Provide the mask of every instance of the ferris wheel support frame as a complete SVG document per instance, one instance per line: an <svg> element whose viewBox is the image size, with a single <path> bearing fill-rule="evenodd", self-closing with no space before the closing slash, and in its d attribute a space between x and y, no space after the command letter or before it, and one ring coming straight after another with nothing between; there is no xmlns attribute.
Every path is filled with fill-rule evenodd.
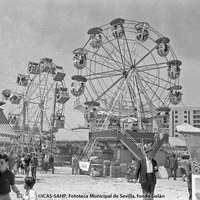
<svg viewBox="0 0 200 200"><path fill-rule="evenodd" d="M58 83L56 83L55 91L54 96L53 112L53 117L51 127L51 135L50 150L50 154L52 157L53 153L53 136L55 131L54 130L55 118L56 104L56 95L57 87ZM53 174L53 170L52 168L52 172Z"/></svg>
<svg viewBox="0 0 200 200"><path fill-rule="evenodd" d="M25 139L25 134L26 120L26 101L24 100L24 96L23 98L23 124L22 139L22 153L24 153L24 149Z"/></svg>

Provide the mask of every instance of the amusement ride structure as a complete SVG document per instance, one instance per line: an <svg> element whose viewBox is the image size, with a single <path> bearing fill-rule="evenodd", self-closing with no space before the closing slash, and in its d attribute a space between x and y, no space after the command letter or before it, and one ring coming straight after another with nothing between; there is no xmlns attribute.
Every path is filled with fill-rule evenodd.
<svg viewBox="0 0 200 200"><path fill-rule="evenodd" d="M2 91L3 99L7 101L9 100L11 104L9 111L8 120L12 126L15 131L19 134L21 141L19 141L20 146L22 146L22 152L24 152L24 148L28 146L30 148L38 148L42 145L47 147L48 145L52 155L54 135L60 128L64 128L65 123L65 119L64 112L65 104L69 99L69 94L64 81L65 75L63 68L54 64L53 60L49 58L43 58L38 62L29 62L27 72L27 74L18 74L16 82L20 88L18 88L17 92L12 90L8 89Z"/></svg>
<svg viewBox="0 0 200 200"><path fill-rule="evenodd" d="M153 139L154 154L159 150L163 143L167 140L169 134L168 124L170 108L170 104L175 105L179 104L182 100L181 85L179 85L180 67L182 62L178 60L170 44L170 39L158 32L146 22L141 22L117 18L102 26L92 28L87 31L89 39L82 47L78 48L73 51L74 56L73 59L74 66L77 70L77 74L72 76L71 92L75 98L75 109L79 110L84 113L85 118L90 126L90 132L89 141L81 157L90 157L92 153L100 141L119 140L128 148L137 159L141 159L143 155L142 148L138 145L144 139ZM123 124L128 121L132 123L132 127L128 130Z"/></svg>

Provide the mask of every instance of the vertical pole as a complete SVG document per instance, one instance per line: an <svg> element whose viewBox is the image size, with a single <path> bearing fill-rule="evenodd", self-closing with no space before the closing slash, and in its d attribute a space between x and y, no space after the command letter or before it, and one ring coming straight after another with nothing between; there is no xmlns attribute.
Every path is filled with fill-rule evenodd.
<svg viewBox="0 0 200 200"><path fill-rule="evenodd" d="M50 154L52 157L53 153L53 143L54 129L55 119L56 115L55 117L56 105L56 98L57 86L57 82L56 85L54 96L54 100L53 113L53 117L51 127L51 137L50 150Z"/></svg>
<svg viewBox="0 0 200 200"><path fill-rule="evenodd" d="M135 84L134 85L135 92L136 96L135 99L136 97L136 104L137 112L138 126L139 130L141 130L142 129L141 118L140 102L139 99L139 93L138 89L137 84L136 74L134 70L133 79Z"/></svg>
<svg viewBox="0 0 200 200"><path fill-rule="evenodd" d="M26 119L26 102L24 98L23 99L23 124L22 139L22 153L24 153L24 149L25 139L25 133Z"/></svg>

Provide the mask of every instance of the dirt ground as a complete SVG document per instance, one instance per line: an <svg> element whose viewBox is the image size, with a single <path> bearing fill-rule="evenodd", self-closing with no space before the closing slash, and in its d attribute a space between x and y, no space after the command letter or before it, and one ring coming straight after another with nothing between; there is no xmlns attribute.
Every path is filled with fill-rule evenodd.
<svg viewBox="0 0 200 200"><path fill-rule="evenodd" d="M71 167L56 167L54 175L50 172L44 174L37 171L37 181L34 187L37 192L38 196L38 200L52 200L71 199L75 200L84 199L98 199L96 200L111 199L144 199L141 197L142 193L141 188L139 183L129 183L123 178L115 178L103 177L96 180L87 175L71 175ZM175 181L172 179L157 179L157 183L155 191L155 195L154 200L188 200L187 183L182 181L180 177ZM16 179L16 184L20 191L24 194L23 183L24 175L20 174L17 174ZM15 193L11 192L11 196L12 200L17 199Z"/></svg>

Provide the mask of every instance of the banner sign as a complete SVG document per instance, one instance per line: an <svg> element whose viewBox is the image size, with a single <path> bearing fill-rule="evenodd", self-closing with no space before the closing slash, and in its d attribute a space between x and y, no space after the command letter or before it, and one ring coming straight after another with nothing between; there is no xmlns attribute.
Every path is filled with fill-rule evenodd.
<svg viewBox="0 0 200 200"><path fill-rule="evenodd" d="M83 161L79 161L79 166L81 170L85 171L89 171L90 163L90 162Z"/></svg>

